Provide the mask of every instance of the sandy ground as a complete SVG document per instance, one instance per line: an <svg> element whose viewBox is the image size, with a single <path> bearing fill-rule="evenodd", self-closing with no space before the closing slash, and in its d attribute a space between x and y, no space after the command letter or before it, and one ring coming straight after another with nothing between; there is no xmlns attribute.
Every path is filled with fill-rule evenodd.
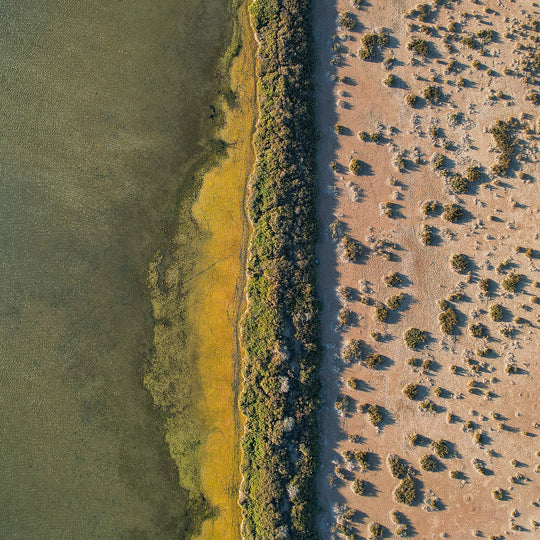
<svg viewBox="0 0 540 540"><path fill-rule="evenodd" d="M540 522L540 443L538 330L540 306L535 300L540 279L540 190L538 186L538 107L525 98L539 80L526 81L518 74L522 60L537 46L530 36L539 36L530 23L540 17L538 4L522 1L451 2L434 9L424 22L405 14L416 5L410 1L363 2L360 9L348 0L314 1L317 57L321 237L319 286L323 304L322 323L324 402L321 414L321 466L318 482L320 505L319 531L322 538L345 538L370 538L369 523L380 523L385 537L393 537L397 527L389 512L397 510L410 538L540 538L535 521ZM496 177L489 169L498 157L488 129L497 119L518 118L517 142L508 176ZM392 493L399 481L390 474L386 457L397 453L410 467L419 494L413 506L396 503ZM484 173L467 194L453 194L442 174L433 167L433 155L441 152L449 172L464 174L468 166L477 164ZM349 365L341 359L341 351L351 337L362 340L363 355L378 353L384 358L378 369L368 369L361 361ZM363 34L387 30L390 42L370 62L358 57ZM450 456L440 459L438 472L422 471L418 459L432 451L429 442L441 438L449 442ZM345 259L340 242L327 229L337 219L345 234L361 243L362 253L355 263ZM442 334L439 325L440 301L461 292L461 297L448 303L458 314L458 325L453 335ZM405 294L403 304L382 323L374 319L375 307L400 291ZM426 346L413 351L404 344L403 333L412 326L427 332ZM460 41L482 29L495 30L495 40L471 50ZM464 218L453 224L442 218L441 206L453 202L464 207ZM370 470L362 471L356 461L344 458L344 451L369 450ZM406 47L413 37L429 41L429 57L413 56ZM375 428L361 409L365 403L381 406L383 421ZM511 271L524 275L516 295L505 291L501 284ZM464 253L470 262L467 272L459 274L449 264L451 255ZM442 90L441 100L434 105L422 98L423 89L431 84ZM339 395L349 395L354 402L348 413L338 413L334 405ZM351 12L357 22L351 31L337 25L338 13ZM483 322L489 333L488 339L473 338L468 325ZM382 277L397 271L404 281L398 288L385 286ZM433 227L433 245L423 245L420 235L424 223ZM418 384L417 400L408 400L401 391L408 382ZM443 41L451 21L458 23L450 52ZM337 313L344 307L351 311L352 324L340 328ZM410 357L433 360L431 370L408 365ZM438 201L438 211L424 216L420 205L427 200ZM503 306L503 320L493 322L489 310L494 303ZM352 174L348 168L352 157L364 162L361 175ZM365 495L352 493L353 479L365 479ZM379 142L361 141L358 132L380 133ZM491 279L491 295L482 294L478 281ZM407 440L410 433L423 435L420 445L412 446ZM420 96L414 109L405 102L406 94ZM351 287L350 299L339 297L338 287ZM435 411L422 410L418 404L428 398ZM392 217L385 216L380 205L390 202ZM381 82L392 72L395 83L390 88ZM503 500L495 500L491 491L502 488ZM356 390L346 384L351 376L359 380ZM405 170L397 170L398 155L404 158ZM530 257L516 247L535 249ZM506 365L516 366L517 373L506 373ZM393 58L388 70L383 65L384 58ZM474 463L475 458L483 463L483 474ZM431 28L432 35L423 34L422 25ZM436 500L438 509L429 508L429 500ZM333 128L336 124L344 127L338 135ZM451 58L457 72L448 70ZM352 508L350 520L342 516ZM488 347L486 357L477 353ZM364 296L372 305L359 301Z"/></svg>

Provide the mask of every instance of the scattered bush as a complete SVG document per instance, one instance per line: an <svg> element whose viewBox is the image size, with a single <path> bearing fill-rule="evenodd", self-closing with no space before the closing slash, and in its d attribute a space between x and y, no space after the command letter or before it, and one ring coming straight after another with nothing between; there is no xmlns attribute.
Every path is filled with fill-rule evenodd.
<svg viewBox="0 0 540 540"><path fill-rule="evenodd" d="M382 422L383 418L381 409L376 405L370 405L367 410L368 415L370 421L372 425L376 426Z"/></svg>
<svg viewBox="0 0 540 540"><path fill-rule="evenodd" d="M365 483L363 480L359 479L355 479L353 483L353 492L358 495L363 495L365 491Z"/></svg>
<svg viewBox="0 0 540 540"><path fill-rule="evenodd" d="M418 389L416 384L409 383L404 387L402 391L403 393L408 399L413 400L415 399L417 395Z"/></svg>
<svg viewBox="0 0 540 540"><path fill-rule="evenodd" d="M413 108L416 105L418 97L414 94L411 93L406 96L405 99L406 104Z"/></svg>
<svg viewBox="0 0 540 540"><path fill-rule="evenodd" d="M433 241L433 229L430 225L426 224L424 224L420 235L422 241L424 245L431 245Z"/></svg>
<svg viewBox="0 0 540 540"><path fill-rule="evenodd" d="M380 322L384 322L387 319L389 312L388 308L384 305L381 304L376 307L375 312L375 319Z"/></svg>
<svg viewBox="0 0 540 540"><path fill-rule="evenodd" d="M408 50L420 55L424 57L428 56L429 52L429 47L428 42L421 38L417 38L410 41L407 45Z"/></svg>
<svg viewBox="0 0 540 540"><path fill-rule="evenodd" d="M351 31L355 28L356 24L356 22L355 18L353 14L349 12L345 12L340 15L339 20L339 25L350 31Z"/></svg>
<svg viewBox="0 0 540 540"><path fill-rule="evenodd" d="M354 175L360 175L363 167L362 166L362 162L358 159L354 158L350 160L349 168Z"/></svg>
<svg viewBox="0 0 540 540"><path fill-rule="evenodd" d="M441 331L446 334L452 334L458 322L457 317L457 313L451 306L438 315L440 326Z"/></svg>
<svg viewBox="0 0 540 540"><path fill-rule="evenodd" d="M438 457L443 458L447 457L449 454L449 448L447 442L443 439L439 439L437 440L432 442L431 446L437 455Z"/></svg>
<svg viewBox="0 0 540 540"><path fill-rule="evenodd" d="M404 336L404 340L407 346L412 349L416 348L424 343L427 339L427 334L423 331L422 331L417 328L410 328L405 332Z"/></svg>
<svg viewBox="0 0 540 540"><path fill-rule="evenodd" d="M504 496L504 490L500 488L499 488L492 491L492 495L495 500L502 500Z"/></svg>
<svg viewBox="0 0 540 540"><path fill-rule="evenodd" d="M390 309L394 310L398 310L404 298L404 294L403 293L399 293L388 298L387 300L387 304Z"/></svg>
<svg viewBox="0 0 540 540"><path fill-rule="evenodd" d="M394 454L388 456L387 460L390 471L393 477L398 478L403 478L409 472L409 468L405 462L398 456Z"/></svg>
<svg viewBox="0 0 540 540"><path fill-rule="evenodd" d="M444 155L438 153L434 156L433 163L434 169L438 170L439 169L443 168L445 162L445 158Z"/></svg>
<svg viewBox="0 0 540 540"><path fill-rule="evenodd" d="M488 337L488 330L486 326L484 324L480 323L473 323L469 325L469 330L472 336L477 338L481 338Z"/></svg>
<svg viewBox="0 0 540 540"><path fill-rule="evenodd" d="M356 390L360 387L360 382L357 378L353 377L351 377L347 380L347 384L351 389Z"/></svg>
<svg viewBox="0 0 540 540"><path fill-rule="evenodd" d="M454 192L462 194L467 193L469 189L469 183L467 179L458 174L454 174L449 181L450 186Z"/></svg>
<svg viewBox="0 0 540 540"><path fill-rule="evenodd" d="M412 433L408 435L408 441L411 446L416 446L420 441L420 435L417 433Z"/></svg>
<svg viewBox="0 0 540 540"><path fill-rule="evenodd" d="M345 127L339 124L335 124L334 129L335 133L339 135L339 134L343 134L345 131Z"/></svg>
<svg viewBox="0 0 540 540"><path fill-rule="evenodd" d="M428 85L423 91L423 95L425 99L432 102L437 103L439 102L442 96L439 88L435 86L432 85Z"/></svg>
<svg viewBox="0 0 540 540"><path fill-rule="evenodd" d="M346 308L342 308L339 312L338 315L338 324L341 326L346 326L350 324L352 319L352 312Z"/></svg>
<svg viewBox="0 0 540 540"><path fill-rule="evenodd" d="M503 311L502 306L498 304L495 304L491 306L490 311L490 315L493 321L501 321L503 318Z"/></svg>
<svg viewBox="0 0 540 540"><path fill-rule="evenodd" d="M403 281L403 280L399 274L394 272L394 273L384 277L384 281L387 286L396 286L404 282Z"/></svg>
<svg viewBox="0 0 540 540"><path fill-rule="evenodd" d="M408 477L403 478L398 485L394 490L393 494L396 502L408 505L412 505L415 503L417 495L416 490L415 480L410 476L406 476Z"/></svg>
<svg viewBox="0 0 540 540"><path fill-rule="evenodd" d="M357 450L354 454L357 462L359 466L362 470L369 470L370 466L369 459L369 452L365 450Z"/></svg>
<svg viewBox="0 0 540 540"><path fill-rule="evenodd" d="M461 42L466 46L469 48L474 49L476 49L478 45L476 41L476 40L469 36L466 36L462 38Z"/></svg>
<svg viewBox="0 0 540 540"><path fill-rule="evenodd" d="M491 134L495 141L496 146L500 153L497 161L491 168L495 174L504 175L509 167L511 160L511 156L518 141L513 136L513 128L516 124L515 120L506 121L498 120L494 125L490 127L488 131Z"/></svg>
<svg viewBox="0 0 540 540"><path fill-rule="evenodd" d="M502 287L506 290L510 292L515 293L522 280L522 275L515 273L510 273L502 282Z"/></svg>
<svg viewBox="0 0 540 540"><path fill-rule="evenodd" d="M450 261L452 268L458 272L463 272L468 269L469 265L468 258L463 254L455 254L451 257Z"/></svg>
<svg viewBox="0 0 540 540"><path fill-rule="evenodd" d="M463 209L458 205L454 203L450 203L443 207L443 218L448 221L453 223L459 220L463 215Z"/></svg>
<svg viewBox="0 0 540 540"><path fill-rule="evenodd" d="M393 86L396 81L396 77L392 74L390 74L383 80L383 84L389 87Z"/></svg>
<svg viewBox="0 0 540 540"><path fill-rule="evenodd" d="M348 261L355 262L360 255L361 255L362 249L358 241L354 240L348 236L344 236L342 241L343 253L344 256Z"/></svg>
<svg viewBox="0 0 540 540"><path fill-rule="evenodd" d="M431 214L435 212L438 208L439 204L435 201L427 201L422 204L422 213L425 215Z"/></svg>
<svg viewBox="0 0 540 540"><path fill-rule="evenodd" d="M370 534L372 538L379 538L383 536L383 529L381 525L377 523L373 522L369 524L368 529Z"/></svg>
<svg viewBox="0 0 540 540"><path fill-rule="evenodd" d="M467 167L466 177L469 182L475 182L479 181L482 175L482 174L478 166L474 165Z"/></svg>
<svg viewBox="0 0 540 540"><path fill-rule="evenodd" d="M351 398L347 395L339 395L336 399L335 406L336 410L343 412L347 412L351 410L353 402Z"/></svg>
<svg viewBox="0 0 540 540"><path fill-rule="evenodd" d="M420 461L420 465L423 470L432 472L433 471L437 470L439 464L435 456L431 454L425 454L421 457Z"/></svg>
<svg viewBox="0 0 540 540"><path fill-rule="evenodd" d="M479 286L481 290L485 295L489 295L491 287L490 284L490 279L488 278L483 278L479 280Z"/></svg>
<svg viewBox="0 0 540 540"><path fill-rule="evenodd" d="M344 348L341 355L343 360L350 363L360 360L362 355L362 344L360 340L353 338L347 344Z"/></svg>
<svg viewBox="0 0 540 540"><path fill-rule="evenodd" d="M382 361L382 358L380 354L374 353L367 356L364 361L365 366L371 369L375 369Z"/></svg>

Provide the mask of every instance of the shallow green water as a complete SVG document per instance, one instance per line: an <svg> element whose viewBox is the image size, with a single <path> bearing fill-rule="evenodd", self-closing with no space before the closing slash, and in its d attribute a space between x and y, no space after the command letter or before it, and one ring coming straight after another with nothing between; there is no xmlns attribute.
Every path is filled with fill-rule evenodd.
<svg viewBox="0 0 540 540"><path fill-rule="evenodd" d="M152 350L152 311L144 280L152 254L174 233L178 198L190 189L183 180L191 159L202 149L196 142L213 126L208 114L216 93L215 59L222 54L231 28L226 0L5 0L0 5L0 385L0 538L184 538L190 525L186 491L179 487L177 471L163 442L163 427L142 384L142 369Z"/></svg>

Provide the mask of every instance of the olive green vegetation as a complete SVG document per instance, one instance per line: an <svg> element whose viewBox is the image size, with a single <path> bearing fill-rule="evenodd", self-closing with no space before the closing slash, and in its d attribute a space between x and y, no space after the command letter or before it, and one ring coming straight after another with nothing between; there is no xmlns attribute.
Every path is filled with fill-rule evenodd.
<svg viewBox="0 0 540 540"><path fill-rule="evenodd" d="M311 3L307 1L256 0L251 6L250 13L259 44L257 62L259 117L254 143L257 161L252 178L248 212L253 227L247 265L247 310L241 329L244 357L243 370L244 384L240 402L245 418L240 502L243 514L243 534L245 538L315 538L314 517L316 510L314 480L317 464L317 420L319 385L318 305L315 295L315 267L314 248L317 238L315 208L315 141L312 65Z"/></svg>
<svg viewBox="0 0 540 540"><path fill-rule="evenodd" d="M163 415L155 409L143 382L143 367L153 354L153 328L170 328L171 337L164 345L182 368L170 367L175 379L161 378L161 386L179 394L184 401L175 405L177 433L185 436L187 457L206 429L190 435L191 426L197 423L192 407L200 393L190 356L184 358L186 329L176 326L184 313L183 295L190 284L182 279L194 260L193 246L198 234L189 218L189 207L197 189L193 174L217 122L209 106L217 105L219 80L216 71L231 35L230 3L211 0L134 0L130 2L55 0L5 0L0 9L1 116L0 289L3 300L0 329L0 438L2 442L0 536L7 538L185 538L197 531L208 506L179 483L178 469L168 452ZM157 272L159 288L174 297L173 310L154 320L146 279L148 266L158 250L164 255ZM196 455L182 463L194 469L187 473L197 481ZM177 219L182 212L187 229ZM177 235L184 237L174 251Z"/></svg>

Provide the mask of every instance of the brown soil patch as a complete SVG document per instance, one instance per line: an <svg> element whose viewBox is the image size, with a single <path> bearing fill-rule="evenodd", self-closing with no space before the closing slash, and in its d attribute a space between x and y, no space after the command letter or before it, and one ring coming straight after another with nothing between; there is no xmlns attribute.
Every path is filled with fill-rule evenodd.
<svg viewBox="0 0 540 540"><path fill-rule="evenodd" d="M322 537L370 538L369 524L376 522L390 538L398 529L389 512L397 510L409 536L420 538L537 537L536 522L540 522L538 381L539 273L540 192L538 186L538 106L526 97L538 92L537 67L532 66L540 34L534 21L540 18L539 5L526 2L449 2L430 7L427 17L406 14L416 6L412 1L360 2L360 8L348 1L315 2L315 34L317 39L321 245L319 258L322 317L324 404L321 414L320 533ZM390 474L386 458L393 453L405 460L416 483L418 497L412 507L395 501L393 491L399 481ZM490 169L499 159L489 127L510 118L512 151L508 172L500 177ZM440 459L438 472L423 471L418 460L432 450L430 441L448 440L449 455ZM443 298L457 315L457 326L450 336L441 332L439 318ZM415 351L407 347L402 336L412 326L426 332L427 342ZM361 340L362 360L348 364L341 357L342 348L353 338ZM375 308L403 292L401 307L390 310L385 322L375 320ZM468 184L468 193L455 193L459 180L475 164L482 177ZM353 261L348 260L343 249L344 235L360 243L363 252ZM373 46L373 59L363 61L358 54L369 42L363 35L388 35ZM356 459L346 459L344 452L369 450L370 470L362 471ZM453 223L442 218L443 205L458 204L465 214ZM407 49L413 38L428 41L429 53L425 58ZM523 277L516 293L507 292L501 284L513 272ZM375 428L370 422L366 404L375 404L382 409L382 422ZM450 258L463 253L470 266L461 274L452 269ZM351 31L338 25L339 14L349 11L357 22ZM347 413L336 412L335 401L344 394L353 400ZM416 400L407 399L401 390L409 383L419 385ZM382 278L396 272L403 281L398 287L387 287ZM364 365L368 354L381 354L382 362L373 370ZM432 103L422 95L429 85L440 92L440 101ZM494 303L503 306L503 320L493 321L489 310ZM339 327L338 314L344 308L350 311L351 324ZM364 496L353 493L353 480L364 479ZM429 369L408 364L410 358L433 362ZM423 214L422 203L437 201L434 214ZM431 227L432 245L423 244L424 225ZM422 434L421 444L413 446L407 440L410 433ZM351 159L360 159L359 175L348 170ZM472 336L470 326L480 324L476 330L488 332L486 338ZM414 109L405 102L407 94L419 96ZM489 279L490 294L481 292L482 279ZM445 156L439 168L435 168L436 153ZM495 500L492 491L502 489L502 500ZM337 292L350 287L349 299ZM346 383L357 378L356 390Z"/></svg>

